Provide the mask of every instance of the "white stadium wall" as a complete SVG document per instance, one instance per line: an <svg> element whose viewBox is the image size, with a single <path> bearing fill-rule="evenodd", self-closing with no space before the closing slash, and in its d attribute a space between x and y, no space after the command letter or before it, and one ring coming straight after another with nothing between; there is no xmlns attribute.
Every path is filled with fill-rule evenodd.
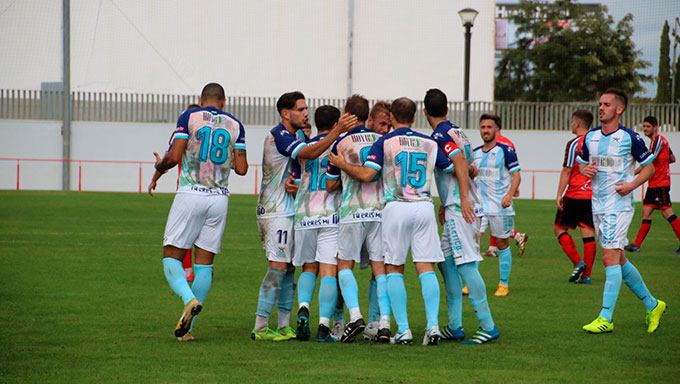
<svg viewBox="0 0 680 384"><path fill-rule="evenodd" d="M153 172L153 150L162 153L167 147L167 142L174 126L166 124L107 123L97 122L74 122L72 136L71 190L108 191L145 192ZM57 122L14 120L0 120L0 135L6 143L13 144L3 146L0 162L0 189L17 189L17 174L19 187L23 190L61 190L61 124ZM554 199L566 143L574 136L567 132L508 130L504 132L515 144L522 169L521 199ZM229 189L233 194L252 194L259 190L261 168L257 166L262 160L262 147L265 135L271 127L246 126L246 135L248 160L251 166L246 176L231 175ZM175 191L177 180L177 170L173 169L159 181L157 191L171 193ZM673 175L671 195L673 201L680 202L680 175ZM671 148L680 148L680 133L665 133ZM477 130L466 130L474 146L482 144ZM680 173L680 163L671 164L671 173ZM635 191L635 198L640 201L641 189Z"/></svg>
<svg viewBox="0 0 680 384"><path fill-rule="evenodd" d="M342 98L348 96L350 0L319 1L315 0L204 0L199 2L179 0L127 0L107 1L71 0L71 87L72 91L198 94L207 82L220 82L231 96L277 96L289 90L300 90L310 97ZM421 2L406 0L354 0L352 67L352 91L372 98L393 99L404 95L419 100L429 87L442 88L453 101L463 99L464 50L464 30L457 12L472 5L480 12L472 31L470 100L491 101L493 97L494 74L495 0L454 0ZM0 50L6 53L0 57L0 89L40 89L42 82L60 82L62 77L61 20L61 0L0 0L0 36Z"/></svg>

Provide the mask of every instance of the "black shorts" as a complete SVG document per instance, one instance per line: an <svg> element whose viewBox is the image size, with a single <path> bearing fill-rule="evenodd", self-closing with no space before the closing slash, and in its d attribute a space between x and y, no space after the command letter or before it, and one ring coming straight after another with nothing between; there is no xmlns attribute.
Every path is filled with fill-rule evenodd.
<svg viewBox="0 0 680 384"><path fill-rule="evenodd" d="M563 211L557 211L555 219L555 226L562 228L566 228L573 229L579 226L585 227L594 231L591 200L589 199L576 199L564 197L563 200Z"/></svg>
<svg viewBox="0 0 680 384"><path fill-rule="evenodd" d="M658 187L654 188L649 188L647 189L643 203L644 206L651 206L657 209L662 209L671 208L670 187Z"/></svg>

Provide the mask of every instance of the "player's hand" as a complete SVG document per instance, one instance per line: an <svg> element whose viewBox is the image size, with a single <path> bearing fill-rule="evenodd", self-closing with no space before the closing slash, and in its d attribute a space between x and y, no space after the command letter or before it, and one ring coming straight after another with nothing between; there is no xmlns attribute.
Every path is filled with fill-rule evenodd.
<svg viewBox="0 0 680 384"><path fill-rule="evenodd" d="M471 224L475 221L476 217L473 206L469 198L461 198L461 211L465 220L467 223Z"/></svg>
<svg viewBox="0 0 680 384"><path fill-rule="evenodd" d="M501 203L501 207L503 208L507 208L511 206L513 198L510 194L507 194L502 198Z"/></svg>
<svg viewBox="0 0 680 384"><path fill-rule="evenodd" d="M345 113L339 118L337 128L340 134L347 132L351 129L355 127L356 123L358 122L358 118L354 115L348 114L350 113Z"/></svg>
<svg viewBox="0 0 680 384"><path fill-rule="evenodd" d="M347 164L344 158L341 154L337 154L337 155L330 151L329 156L329 160L330 164L336 167L341 169L345 169L346 164Z"/></svg>
<svg viewBox="0 0 680 384"><path fill-rule="evenodd" d="M285 184L285 191L293 196L296 196L299 186L299 184L295 184L295 178L292 176L290 176L286 179Z"/></svg>
<svg viewBox="0 0 680 384"><path fill-rule="evenodd" d="M443 225L445 221L445 206L441 204L438 210L438 218L439 224Z"/></svg>
<svg viewBox="0 0 680 384"><path fill-rule="evenodd" d="M563 197L561 196L556 199L556 204L557 208L560 212L563 211Z"/></svg>
<svg viewBox="0 0 680 384"><path fill-rule="evenodd" d="M468 167L468 171L470 178L474 178L477 176L478 170L474 164L469 164Z"/></svg>
<svg viewBox="0 0 680 384"><path fill-rule="evenodd" d="M514 197L516 198L520 196L520 192L519 187L515 192L513 196Z"/></svg>
<svg viewBox="0 0 680 384"><path fill-rule="evenodd" d="M148 187L148 194L151 196L153 196L153 190L155 190L157 184L155 179L153 180L152 180Z"/></svg>
<svg viewBox="0 0 680 384"><path fill-rule="evenodd" d="M634 190L633 184L631 183L623 182L619 182L615 184L615 191L621 196L625 196L627 195Z"/></svg>
<svg viewBox="0 0 680 384"><path fill-rule="evenodd" d="M581 172L584 176L591 178L595 176L597 173L597 168L594 163L591 163L587 165Z"/></svg>

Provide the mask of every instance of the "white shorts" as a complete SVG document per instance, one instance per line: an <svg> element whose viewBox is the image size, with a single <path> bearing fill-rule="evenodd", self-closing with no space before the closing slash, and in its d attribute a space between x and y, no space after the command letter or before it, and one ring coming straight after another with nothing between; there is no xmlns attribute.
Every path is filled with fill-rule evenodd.
<svg viewBox="0 0 680 384"><path fill-rule="evenodd" d="M506 239L512 237L514 232L514 216L490 215L486 216L490 230L491 235L497 238Z"/></svg>
<svg viewBox="0 0 680 384"><path fill-rule="evenodd" d="M487 217L484 215L482 216L481 217L481 221L480 228L479 232L483 234L484 233L488 227L489 222Z"/></svg>
<svg viewBox="0 0 680 384"><path fill-rule="evenodd" d="M295 230L294 243L294 251L293 266L301 266L307 263L311 263L318 262L326 264L337 265L338 239L338 228L337 227L327 227Z"/></svg>
<svg viewBox="0 0 680 384"><path fill-rule="evenodd" d="M258 227L266 256L269 261L290 263L292 261L294 236L293 229L294 219L292 215L288 217L268 218L257 218Z"/></svg>
<svg viewBox="0 0 680 384"><path fill-rule="evenodd" d="M342 260L351 260L361 263L362 268L366 268L371 261L384 261L383 252L382 225L380 221L371 221L373 222L341 223L339 227L338 258Z"/></svg>
<svg viewBox="0 0 680 384"><path fill-rule="evenodd" d="M628 243L627 236L627 232L632 220L635 211L620 211L620 212L601 214L593 214L593 219L596 235L603 249L623 249Z"/></svg>
<svg viewBox="0 0 680 384"><path fill-rule="evenodd" d="M165 229L163 245L170 245L182 249L191 249L193 244L200 248L213 253L219 254L226 221L229 197L225 195L208 195L189 193L177 193L175 197L169 213Z"/></svg>
<svg viewBox="0 0 680 384"><path fill-rule="evenodd" d="M452 208L446 206L445 221L441 238L441 248L445 257L452 256L456 266L472 262L483 260L480 253L480 234L479 227L481 223L481 217L477 217L472 224L466 222L462 215L454 213Z"/></svg>
<svg viewBox="0 0 680 384"><path fill-rule="evenodd" d="M443 254L439 244L438 230L432 202L427 201L405 202L393 201L387 203L384 209L382 219L383 247L386 264L397 265L405 265L409 248L411 251L413 262L427 262L438 263L444 260Z"/></svg>

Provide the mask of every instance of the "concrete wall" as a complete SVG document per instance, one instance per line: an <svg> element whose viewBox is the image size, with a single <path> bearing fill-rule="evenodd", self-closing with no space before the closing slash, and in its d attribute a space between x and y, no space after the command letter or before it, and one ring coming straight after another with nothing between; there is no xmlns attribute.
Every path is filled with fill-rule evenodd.
<svg viewBox="0 0 680 384"><path fill-rule="evenodd" d="M126 191L130 192L145 191L153 174L153 150L162 153L167 147L167 141L173 129L172 125L162 124L105 123L99 122L74 122L72 130L72 159L76 160L71 165L71 189L90 191ZM39 159L55 161L19 161L20 189L49 190L61 190L61 124L57 122L14 120L0 120L0 136L6 144L0 147L0 158L9 160L0 160L0 189L17 189L17 159ZM569 132L513 131L503 131L516 145L522 171L521 198L554 199L563 159L565 144L573 137ZM250 126L245 128L250 168L248 174L242 177L234 174L230 177L230 189L232 193L243 194L255 193L259 188L261 169L253 164L260 164L262 159L262 143L270 127ZM175 191L177 179L177 169L171 171L160 180L157 191L170 193ZM672 201L680 201L680 175L673 175L672 182L676 187L671 190ZM680 153L680 133L669 133L664 135L669 140L671 147ZM468 129L467 133L475 146L482 143L477 131ZM680 164L671 164L671 173L680 173ZM639 188L634 194L638 200L641 192ZM421 132L429 134L427 130Z"/></svg>

